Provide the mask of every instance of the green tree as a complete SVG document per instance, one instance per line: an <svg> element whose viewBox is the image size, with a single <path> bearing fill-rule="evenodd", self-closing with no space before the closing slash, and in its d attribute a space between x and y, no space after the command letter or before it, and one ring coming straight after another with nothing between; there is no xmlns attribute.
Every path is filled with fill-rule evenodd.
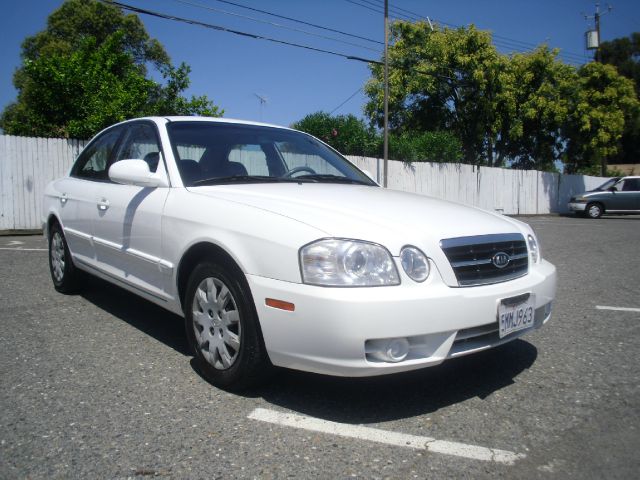
<svg viewBox="0 0 640 480"><path fill-rule="evenodd" d="M291 126L294 128L306 132L322 140L340 152L347 155L374 156L378 155L380 141L374 129L367 126L365 122L351 114L345 115L332 116L325 112L317 112L308 115Z"/></svg>
<svg viewBox="0 0 640 480"><path fill-rule="evenodd" d="M181 94L189 85L189 67L184 64L174 68L159 41L150 38L137 16L123 14L119 8L93 0L68 0L49 16L45 30L24 40L22 48L22 65L14 74L14 84L18 92L17 101L6 108L0 118L0 126L9 134L41 136L70 136L86 138L112 123L136 116L159 114L192 114L219 115L223 112L204 96L187 99ZM147 77L147 65L159 70L167 84L160 85Z"/></svg>
<svg viewBox="0 0 640 480"><path fill-rule="evenodd" d="M620 74L634 81L636 92L640 97L640 32L634 32L628 37L615 39L611 41L603 42L600 47L600 58L602 63L614 65Z"/></svg>
<svg viewBox="0 0 640 480"><path fill-rule="evenodd" d="M324 112L316 112L305 117L291 126L293 128L306 132L324 141L343 154L377 157L382 157L383 141L382 136L372 127L368 126L364 121L350 114L334 116ZM438 162L459 162L462 157L462 149L459 139L449 132L424 132L406 131L401 133L394 133L390 135L389 142L390 146L389 150L390 158L407 162L423 161Z"/></svg>
<svg viewBox="0 0 640 480"><path fill-rule="evenodd" d="M474 26L451 29L437 27L433 29L426 21L414 23L399 21L391 24L391 36L392 44L389 49L389 112L390 127L394 132L401 133L405 131L449 131L459 138L462 144L466 163L494 165L495 161L494 149L500 127L500 119L498 115L498 98L507 59L498 53L492 43L490 33L477 30ZM380 127L382 123L383 101L383 69L381 65L371 65L372 77L364 88L370 99L364 110L372 121Z"/></svg>
<svg viewBox="0 0 640 480"><path fill-rule="evenodd" d="M618 153L620 140L624 130L626 120L637 116L640 106L632 81L618 74L615 67L598 63L589 63L579 69L574 93L571 99L572 105L571 114L566 125L564 134L567 145L567 157L565 164L569 173L592 171L594 166L600 164L602 173L606 172L607 158Z"/></svg>
<svg viewBox="0 0 640 480"><path fill-rule="evenodd" d="M457 163L461 161L463 157L462 145L458 138L454 135L448 132L437 131L433 132L412 132L394 133L389 136L389 157L393 159L400 160L407 162L436 162Z"/></svg>
<svg viewBox="0 0 640 480"><path fill-rule="evenodd" d="M640 32L635 32L628 37L615 39L611 41L602 43L600 50L601 62L615 66L620 74L634 81L636 94L640 98ZM619 152L611 158L611 162L620 163L636 163L640 161L640 113L626 118L624 131L621 139Z"/></svg>
<svg viewBox="0 0 640 480"><path fill-rule="evenodd" d="M516 54L511 57L501 78L502 84L499 95L500 134L497 143L499 159L498 164L502 164L508 157L513 168L547 170L555 170L554 161L560 157L564 147L562 129L569 117L571 106L570 100L577 80L575 69L557 60L558 51L542 46L530 53Z"/></svg>

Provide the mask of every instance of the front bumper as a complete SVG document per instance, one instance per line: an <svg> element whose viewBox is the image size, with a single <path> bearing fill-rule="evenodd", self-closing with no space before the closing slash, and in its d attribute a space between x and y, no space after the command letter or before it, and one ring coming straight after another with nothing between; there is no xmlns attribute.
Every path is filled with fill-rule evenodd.
<svg viewBox="0 0 640 480"><path fill-rule="evenodd" d="M404 277L401 285L393 287L343 288L327 288L287 282L251 275L247 276L257 310L267 351L273 364L288 368L340 376L371 376L410 370L439 364L446 359L486 349L517 338L531 329L520 331L500 339L498 335L497 309L501 300L529 293L535 298L535 329L539 327L549 319L556 288L556 268L544 260L539 264L531 266L528 274L512 281L476 287L452 288L443 282L436 268L432 265L432 275L426 282L418 284ZM367 357L365 347L367 341L387 338L408 337L412 345L412 355L397 363L374 361ZM285 311L265 305L266 298L278 299L295 304L295 311Z"/></svg>
<svg viewBox="0 0 640 480"><path fill-rule="evenodd" d="M569 210L575 212L585 212L587 203L570 202L568 205Z"/></svg>

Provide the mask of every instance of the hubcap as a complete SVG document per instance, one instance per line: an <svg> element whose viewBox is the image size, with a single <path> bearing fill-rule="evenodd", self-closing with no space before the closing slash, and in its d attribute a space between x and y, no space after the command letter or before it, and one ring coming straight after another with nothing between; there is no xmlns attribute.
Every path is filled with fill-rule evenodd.
<svg viewBox="0 0 640 480"><path fill-rule="evenodd" d="M53 276L57 282L61 282L64 276L65 262L65 251L62 236L59 232L55 232L52 237L51 244L50 253Z"/></svg>
<svg viewBox="0 0 640 480"><path fill-rule="evenodd" d="M208 362L215 368L219 370L225 370L231 367L237 359L239 352L241 340L241 327L239 314L235 300L227 286L220 280L212 276L203 280L198 286L192 305L192 314L194 322L194 332L200 351Z"/></svg>
<svg viewBox="0 0 640 480"><path fill-rule="evenodd" d="M589 215L592 217L598 217L600 213L600 208L596 205L592 205L589 210Z"/></svg>

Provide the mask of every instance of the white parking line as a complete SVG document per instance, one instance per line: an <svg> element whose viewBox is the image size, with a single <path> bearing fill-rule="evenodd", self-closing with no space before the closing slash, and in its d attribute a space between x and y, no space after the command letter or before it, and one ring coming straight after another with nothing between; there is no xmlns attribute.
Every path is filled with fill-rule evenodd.
<svg viewBox="0 0 640 480"><path fill-rule="evenodd" d="M601 306L600 306L596 306L596 309L601 310L622 311L633 312L640 312L640 308L624 307Z"/></svg>
<svg viewBox="0 0 640 480"><path fill-rule="evenodd" d="M19 251L48 251L47 249L39 248L14 248L0 247L0 250Z"/></svg>
<svg viewBox="0 0 640 480"><path fill-rule="evenodd" d="M291 413L284 413L262 408L256 408L247 418L273 424L368 441L390 445L428 451L471 459L513 465L516 461L525 457L526 455L504 450L489 448L461 443L438 440L428 437L406 434L357 425L352 425L333 422Z"/></svg>

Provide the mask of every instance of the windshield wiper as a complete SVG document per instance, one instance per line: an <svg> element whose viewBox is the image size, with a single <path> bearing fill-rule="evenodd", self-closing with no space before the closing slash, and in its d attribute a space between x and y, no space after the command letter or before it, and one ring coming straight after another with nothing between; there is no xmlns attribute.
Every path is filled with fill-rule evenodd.
<svg viewBox="0 0 640 480"><path fill-rule="evenodd" d="M295 177L291 177L299 181L314 181L322 183L343 183L352 184L367 185L371 185L371 183L362 180L354 179L347 177L330 174L308 174L299 176Z"/></svg>
<svg viewBox="0 0 640 480"><path fill-rule="evenodd" d="M277 177L253 175L231 175L233 176L217 177L212 177L193 181L190 186L214 185L219 184L242 183L270 183L283 181L282 179Z"/></svg>

